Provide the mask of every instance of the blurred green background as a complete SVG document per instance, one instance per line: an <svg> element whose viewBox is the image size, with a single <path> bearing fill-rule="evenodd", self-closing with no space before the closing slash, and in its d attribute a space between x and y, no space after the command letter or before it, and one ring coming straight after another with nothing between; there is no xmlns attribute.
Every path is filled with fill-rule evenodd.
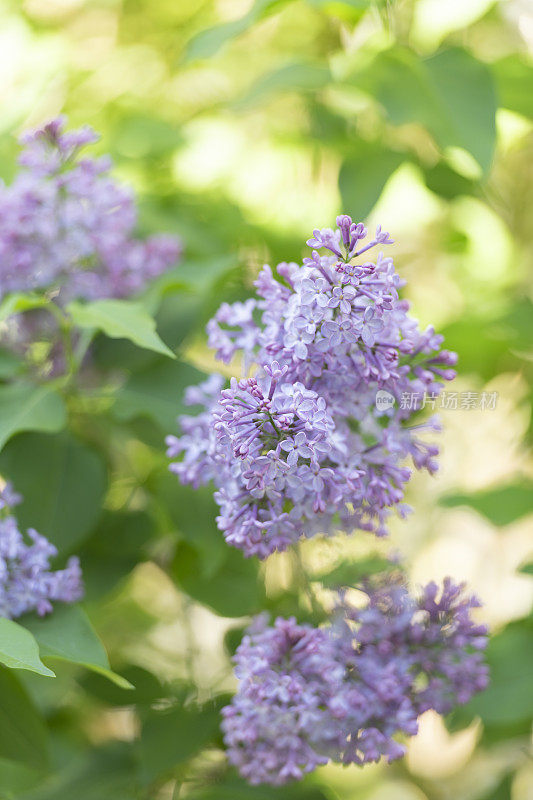
<svg viewBox="0 0 533 800"><path fill-rule="evenodd" d="M300 260L310 230L331 225L339 211L387 228L395 240L394 256L416 316L445 334L447 346L460 354L457 392L498 392L495 409L442 409L442 468L435 478L416 476L408 493L415 514L394 526L393 545L407 555L414 582L451 575L467 580L486 604L482 615L495 633L490 652L493 687L447 723L428 712L404 762L388 767L323 767L307 783L306 795L215 785L196 794L196 785L218 769L220 750L200 750L213 715L180 717L161 734L145 729L143 759L165 777L140 796L129 787L129 744L137 740L139 719L123 698L89 678L85 690L36 678L35 692L56 734L56 761L70 767L44 788L0 763L1 789L33 800L158 798L340 798L349 800L530 800L533 796L533 764L530 747L533 683L531 602L533 598L533 465L531 460L533 195L533 7L525 0L121 0L0 0L0 174L9 181L15 169L16 133L64 111L73 126L88 122L103 134L99 150L112 153L117 174L140 193L140 230L179 232L185 244L185 262L157 284L159 332L186 364L208 370L214 363L205 346L204 325L221 300L246 297L261 263ZM113 415L124 424L117 437L107 508L118 509L151 481L157 463L169 534L181 541L174 583L161 569L169 539L160 535L145 561L92 608L92 617L116 665L130 665L151 699L147 669L161 680L191 678L207 698L214 690L232 690L226 633L250 604L244 577L234 581L223 544L212 536L213 505L164 478L163 433L174 431L182 389L197 374L187 365L169 373L142 352L109 341L97 354L101 363L133 371L114 400ZM101 532L81 553L86 574L109 554L109 574L95 576L105 587L115 586L115 550ZM142 497L135 508L139 538L125 523L117 577L132 570L144 541ZM308 567L333 562L357 544L342 540L308 550ZM265 571L268 593L285 584L283 557L270 559Z"/></svg>

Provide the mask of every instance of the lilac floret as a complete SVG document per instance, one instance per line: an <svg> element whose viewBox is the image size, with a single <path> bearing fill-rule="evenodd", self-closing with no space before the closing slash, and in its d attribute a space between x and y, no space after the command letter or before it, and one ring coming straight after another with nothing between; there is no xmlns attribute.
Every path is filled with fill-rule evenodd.
<svg viewBox="0 0 533 800"><path fill-rule="evenodd" d="M221 508L217 522L229 543L263 559L304 537L358 529L371 531L380 536L387 533L387 519L393 510L403 517L409 510L403 501L404 488L412 473L405 463L410 458L415 468L436 471L438 448L423 437L438 428L433 422L410 421L417 409L401 402L405 394L438 396L444 381L453 378L454 354L441 350L442 338L430 327L422 332L408 313L408 304L398 296L402 284L391 259L378 250L375 261L360 258L374 248L393 243L388 234L379 228L365 246L368 233L364 225L343 214L337 218L338 229L315 230L308 243L313 253L300 264L280 263L275 273L266 265L256 280L257 297L231 305L224 303L208 325L209 344L226 364L240 353L245 372L254 376L245 380L232 380L229 388L208 394L199 417L182 417L182 437L169 437L169 456L176 461L171 466L183 482L197 486L212 480L217 488L215 497ZM383 389L393 398L388 410L376 407L376 395Z"/></svg>

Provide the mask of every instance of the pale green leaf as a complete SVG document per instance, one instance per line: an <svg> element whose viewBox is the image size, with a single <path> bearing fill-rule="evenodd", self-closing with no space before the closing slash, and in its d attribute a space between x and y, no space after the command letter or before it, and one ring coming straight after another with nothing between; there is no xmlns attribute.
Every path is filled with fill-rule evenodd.
<svg viewBox="0 0 533 800"><path fill-rule="evenodd" d="M55 677L54 673L42 663L39 657L39 647L33 635L26 629L12 620L0 617L0 662L12 669L22 669L32 671L42 675Z"/></svg>
<svg viewBox="0 0 533 800"><path fill-rule="evenodd" d="M495 75L499 104L503 107L533 120L533 62L518 54L512 54L492 64L492 70Z"/></svg>
<svg viewBox="0 0 533 800"><path fill-rule="evenodd" d="M452 146L463 148L474 157L485 173L490 168L496 140L495 116L496 110L496 93L490 69L465 50L454 48L441 51L426 59L421 59L412 50L396 47L380 53L366 66L351 76L348 82L367 92L381 104L392 124L419 123L427 128L441 148Z"/></svg>
<svg viewBox="0 0 533 800"><path fill-rule="evenodd" d="M39 645L41 656L47 658L78 664L105 676L123 688L131 688L131 684L122 677L111 671L107 654L103 645L82 608L78 605L57 605L52 614L44 618L29 616L22 619L24 626L33 634Z"/></svg>
<svg viewBox="0 0 533 800"><path fill-rule="evenodd" d="M186 52L186 60L210 58L225 44L243 33L268 14L276 11L293 0L255 0L251 8L243 17L211 27L200 32L189 42Z"/></svg>
<svg viewBox="0 0 533 800"><path fill-rule="evenodd" d="M264 103L271 95L294 91L301 93L320 89L330 82L331 74L328 68L322 65L301 63L291 63L261 76L251 87L244 97L235 104L236 110L246 110L256 105Z"/></svg>
<svg viewBox="0 0 533 800"><path fill-rule="evenodd" d="M51 386L37 386L24 381L0 387L0 450L13 435L22 431L37 431L56 432L61 430L66 424L66 409L61 397Z"/></svg>
<svg viewBox="0 0 533 800"><path fill-rule="evenodd" d="M48 305L50 301L43 296L35 293L27 293L17 292L6 296L0 304L0 323L14 314L41 307Z"/></svg>
<svg viewBox="0 0 533 800"><path fill-rule="evenodd" d="M529 483L518 483L468 495L464 494L449 495L442 498L440 502L443 506L452 507L464 505L472 508L489 519L494 525L503 526L510 524L520 518L533 513L533 485Z"/></svg>
<svg viewBox="0 0 533 800"><path fill-rule="evenodd" d="M99 330L111 338L128 339L139 347L154 351L175 358L174 354L164 343L157 334L155 321L147 312L141 303L124 300L103 299L88 303L73 302L68 305L67 309L77 327Z"/></svg>

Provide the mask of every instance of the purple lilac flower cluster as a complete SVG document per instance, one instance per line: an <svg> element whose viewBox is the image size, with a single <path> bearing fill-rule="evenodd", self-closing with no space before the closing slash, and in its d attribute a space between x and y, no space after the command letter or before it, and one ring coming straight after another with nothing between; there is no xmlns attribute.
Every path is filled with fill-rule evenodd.
<svg viewBox="0 0 533 800"><path fill-rule="evenodd" d="M57 301L66 301L74 297L88 299L125 297L141 290L148 281L170 267L179 257L181 246L177 237L164 235L151 237L143 241L134 236L137 214L132 192L114 181L109 173L111 163L109 158L80 158L82 147L97 141L98 137L88 125L76 131L64 132L64 118L57 118L38 130L24 134L21 139L24 148L19 160L22 167L11 186L0 185L0 299L9 292L42 289L52 290Z"/></svg>
<svg viewBox="0 0 533 800"><path fill-rule="evenodd" d="M240 353L247 378L233 380L226 390L220 376L212 376L205 384L189 392L186 401L204 406L199 417L181 416L182 437L168 436L168 455L178 460L170 466L183 482L197 486L213 479L220 511L217 522L229 543L261 558L285 549L303 536L360 529L386 534L386 519L394 507L402 516L409 510L403 503L404 487L412 472L404 464L410 456L415 467L435 472L438 448L421 440L419 432L439 429L435 420L415 425L411 418L416 411L400 407L403 392L439 394L443 381L454 377L455 354L440 349L442 339L431 327L422 332L398 293L402 283L394 269L393 262L380 251L372 262L367 254L374 247L393 243L388 234L379 228L366 245L367 229L344 215L337 218L338 229L315 230L308 243L313 253L301 264L281 263L275 273L266 265L256 280L258 298L231 305L224 303L208 325L209 343L226 364ZM375 400L379 390L388 392L392 403L383 410Z"/></svg>
<svg viewBox="0 0 533 800"><path fill-rule="evenodd" d="M440 589L434 582L427 585L415 600L399 582L387 587L367 588L367 604L362 609L351 606L342 595L336 612L326 627L318 628L279 618L269 627L267 618L258 618L244 638L235 657L239 688L231 703L223 709L223 731L230 761L250 783L284 784L331 760L345 764L374 762L385 756L390 761L402 756L406 748L393 737L416 734L419 715L430 708L444 714L456 704L463 703L488 683L482 653L486 640L486 628L473 622L469 613L480 603L473 597L464 596L463 588L446 579Z"/></svg>
<svg viewBox="0 0 533 800"><path fill-rule="evenodd" d="M80 567L77 557L71 557L63 570L50 571L50 559L57 555L57 550L46 538L33 529L27 530L28 544L18 527L17 521L9 509L21 501L21 496L14 492L11 485L7 484L0 494L0 510L8 513L0 519L0 617L16 618L28 612L34 611L41 616L53 611L52 602L58 601L72 603L80 599L83 593Z"/></svg>

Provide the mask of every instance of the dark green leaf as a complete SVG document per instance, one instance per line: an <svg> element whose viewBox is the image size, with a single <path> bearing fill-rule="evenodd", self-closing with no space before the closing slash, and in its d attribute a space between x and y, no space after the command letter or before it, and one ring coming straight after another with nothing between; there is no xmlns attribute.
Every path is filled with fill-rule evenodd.
<svg viewBox="0 0 533 800"><path fill-rule="evenodd" d="M487 650L487 659L490 670L490 684L486 690L472 699L467 707L469 713L480 716L485 726L490 727L510 724L521 721L530 726L533 715L533 683L531 679L533 672L533 625L528 619L510 625L490 640Z"/></svg>
<svg viewBox="0 0 533 800"><path fill-rule="evenodd" d="M77 605L57 605L53 613L46 617L40 618L32 615L21 618L21 623L33 634L39 645L41 657L78 664L105 676L122 688L128 688L132 685L125 679L111 671L107 654L102 644L83 609Z"/></svg>
<svg viewBox="0 0 533 800"><path fill-rule="evenodd" d="M171 362L165 359L157 362L140 371L133 374L117 394L113 412L118 419L129 420L139 416L148 416L157 422L166 433L177 431L176 417L180 414L191 413L190 407L185 406L183 402L184 390L190 385L195 384L205 378L205 374L188 364L181 362Z"/></svg>
<svg viewBox="0 0 533 800"><path fill-rule="evenodd" d="M52 541L62 553L72 552L91 530L99 516L106 486L106 468L98 454L78 441L69 432L56 436L41 434L22 434L12 440L0 455L0 473L11 480L25 499L17 511L20 523L24 528L33 527Z"/></svg>
<svg viewBox="0 0 533 800"><path fill-rule="evenodd" d="M468 505L488 518L494 525L505 526L524 516L533 512L533 485L527 484L517 484L469 495L454 495L441 498L442 505L449 507Z"/></svg>
<svg viewBox="0 0 533 800"><path fill-rule="evenodd" d="M117 512L105 511L100 519L94 532L78 552L82 564L86 599L90 600L114 589L143 558L143 548L155 530L154 520L146 511L121 511Z"/></svg>
<svg viewBox="0 0 533 800"><path fill-rule="evenodd" d="M379 198L387 181L405 159L402 154L386 149L378 144L360 142L354 152L343 162L339 176L339 187L341 195L343 211L358 220L364 219L370 212Z"/></svg>
<svg viewBox="0 0 533 800"><path fill-rule="evenodd" d="M20 796L20 800L93 800L139 800L139 785L136 773L136 764L131 745L115 742L99 750L88 750L82 758L70 759L63 769L42 781L39 787Z"/></svg>
<svg viewBox="0 0 533 800"><path fill-rule="evenodd" d="M0 796L4 800L12 800L12 798L18 798L24 792L35 786L39 785L43 778L43 769L36 769L23 763L11 760L0 758L0 786L3 792Z"/></svg>
<svg viewBox="0 0 533 800"><path fill-rule="evenodd" d="M39 657L39 648L35 639L29 631L12 620L0 618L0 662L9 668L29 670L39 674L54 677L54 673L43 664Z"/></svg>
<svg viewBox="0 0 533 800"><path fill-rule="evenodd" d="M520 566L519 571L521 573L533 576L533 562L530 562Z"/></svg>
<svg viewBox="0 0 533 800"><path fill-rule="evenodd" d="M157 494L163 503L179 533L181 538L193 547L199 556L201 573L207 578L218 569L228 554L228 547L221 532L217 527L215 519L219 512L218 506L214 500L212 487L201 487L197 489L181 484L176 476L169 474L162 477L157 486Z"/></svg>
<svg viewBox="0 0 533 800"><path fill-rule="evenodd" d="M13 435L22 431L41 431L56 432L61 430L66 424L66 410L61 396L50 386L38 386L25 382L8 384L0 387L0 450Z"/></svg>
<svg viewBox="0 0 533 800"><path fill-rule="evenodd" d="M388 559L378 556L370 556L357 562L344 562L330 572L317 576L313 576L313 580L319 581L326 587L353 587L361 583L361 581L375 574L390 571L396 567Z"/></svg>
<svg viewBox="0 0 533 800"><path fill-rule="evenodd" d="M234 777L231 773L219 782L210 787L191 793L191 800L326 800L326 796L318 787L301 783L296 783L281 787L251 786L241 779Z"/></svg>
<svg viewBox="0 0 533 800"><path fill-rule="evenodd" d="M441 162L433 167L424 169L424 176L427 187L433 192L447 200L452 200L457 197L463 195L474 195L477 191L477 183L459 174L445 163Z"/></svg>
<svg viewBox="0 0 533 800"><path fill-rule="evenodd" d="M142 728L139 749L143 775L149 780L161 775L194 756L217 737L220 723L220 709L218 703L210 703L200 707L193 704L185 706L181 705L171 709L152 712L146 719Z"/></svg>
<svg viewBox="0 0 533 800"><path fill-rule="evenodd" d="M251 559L246 560L240 551L232 547L228 547L228 553L219 570L206 578L203 573L201 557L196 549L189 544L181 543L178 547L172 566L172 574L184 591L197 601L208 606L222 616L237 617L259 612L263 592L259 584L256 562Z"/></svg>
<svg viewBox="0 0 533 800"><path fill-rule="evenodd" d="M138 346L174 358L172 351L165 345L156 332L156 324L141 303L132 301L124 300L103 299L88 303L73 302L68 305L67 309L72 318L75 325L82 328L99 330L111 338L121 338L129 340Z"/></svg>
<svg viewBox="0 0 533 800"><path fill-rule="evenodd" d="M133 665L121 669L121 674L135 689L125 689L113 683L96 673L88 673L80 682L83 689L103 703L114 706L136 706L150 704L156 701L169 696L171 692L170 687L166 687L151 673L141 667Z"/></svg>
<svg viewBox="0 0 533 800"><path fill-rule="evenodd" d="M230 656L233 656L241 642L246 630L246 626L241 625L237 627L228 629L224 637L224 645L226 650Z"/></svg>
<svg viewBox="0 0 533 800"><path fill-rule="evenodd" d="M20 683L11 670L4 668L0 668L0 757L18 762L22 762L32 767L39 769L45 766L47 761L47 735L44 722Z"/></svg>
<svg viewBox="0 0 533 800"><path fill-rule="evenodd" d="M170 294L163 297L157 316L159 329L163 337L173 349L179 348L188 337L194 337L198 331L204 331L208 316L205 308L206 298L200 293L190 294Z"/></svg>

